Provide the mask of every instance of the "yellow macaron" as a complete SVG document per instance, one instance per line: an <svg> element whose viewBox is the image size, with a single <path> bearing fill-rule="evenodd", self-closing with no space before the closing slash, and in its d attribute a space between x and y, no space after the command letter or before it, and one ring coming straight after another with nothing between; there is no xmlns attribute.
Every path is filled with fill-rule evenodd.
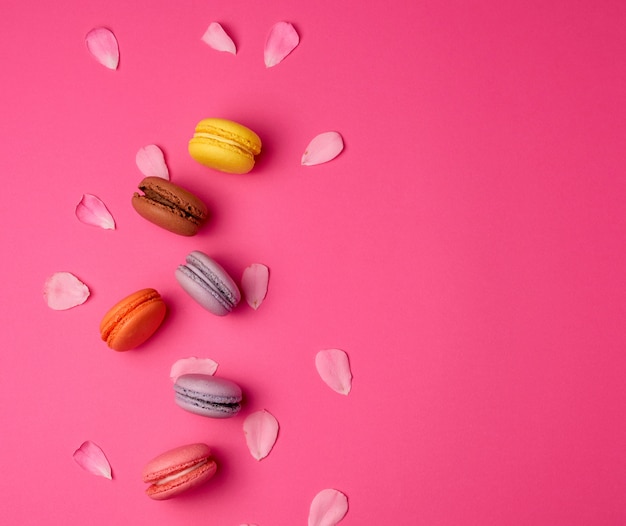
<svg viewBox="0 0 626 526"><path fill-rule="evenodd" d="M255 163L255 156L261 153L261 141L258 135L247 127L229 120L217 118L208 118L202 120L197 124L194 135L189 142L188 148L191 157L201 164L223 172L238 174L248 173L253 167Z"/></svg>

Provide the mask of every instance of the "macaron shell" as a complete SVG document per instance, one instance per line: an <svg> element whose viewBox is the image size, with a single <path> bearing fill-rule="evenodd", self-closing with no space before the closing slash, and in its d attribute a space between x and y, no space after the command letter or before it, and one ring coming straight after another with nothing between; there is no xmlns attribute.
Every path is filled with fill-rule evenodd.
<svg viewBox="0 0 626 526"><path fill-rule="evenodd" d="M145 194L134 193L131 202L137 213L145 219L167 230L180 235L189 236L195 235L206 220L208 213L206 205L198 198L190 192L164 179L156 177L147 177L140 182L139 187Z"/></svg>
<svg viewBox="0 0 626 526"><path fill-rule="evenodd" d="M216 315L221 316L227 315L237 306L241 299L241 294L237 285L223 267L200 251L193 251L186 258L186 264L178 267L175 272L176 279L183 289L198 303L204 308ZM224 303L224 299L220 299L221 294L218 289L227 290L231 300ZM209 279L208 274L220 283L219 287Z"/></svg>
<svg viewBox="0 0 626 526"><path fill-rule="evenodd" d="M105 315L100 324L101 337L111 349L118 351L125 351L133 349L141 345L154 334L164 320L167 309L165 304L156 290L152 289L142 289L126 297L111 308Z"/></svg>
<svg viewBox="0 0 626 526"><path fill-rule="evenodd" d="M201 164L227 173L240 174L248 173L255 165L255 156L260 153L262 144L257 134L248 128L235 122L224 119L211 118L200 121L196 127L194 135L190 141L188 147L191 157Z"/></svg>

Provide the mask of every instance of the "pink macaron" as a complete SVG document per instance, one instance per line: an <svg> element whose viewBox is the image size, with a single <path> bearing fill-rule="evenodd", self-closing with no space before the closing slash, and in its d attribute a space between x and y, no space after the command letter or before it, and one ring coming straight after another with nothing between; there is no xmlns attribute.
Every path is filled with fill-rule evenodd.
<svg viewBox="0 0 626 526"><path fill-rule="evenodd" d="M212 478L217 468L216 462L211 458L210 447L202 443L196 443L175 448L160 455L148 462L144 468L142 475L144 482L151 484L146 490L146 495L155 500L167 500L202 484Z"/></svg>

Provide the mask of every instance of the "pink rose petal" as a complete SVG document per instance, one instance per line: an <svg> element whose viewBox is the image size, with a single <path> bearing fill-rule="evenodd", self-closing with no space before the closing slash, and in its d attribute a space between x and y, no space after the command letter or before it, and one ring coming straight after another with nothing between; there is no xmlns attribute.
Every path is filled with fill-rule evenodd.
<svg viewBox="0 0 626 526"><path fill-rule="evenodd" d="M315 359L315 364L318 372L323 381L332 389L338 393L348 395L351 389L351 385L352 375L347 354L343 351L338 349L323 350L318 352Z"/></svg>
<svg viewBox="0 0 626 526"><path fill-rule="evenodd" d="M217 371L218 363L208 358L189 357L178 360L171 366L170 377L174 383L178 377L187 374L199 374L212 375Z"/></svg>
<svg viewBox="0 0 626 526"><path fill-rule="evenodd" d="M274 446L278 435L279 425L275 417L265 410L261 410L253 413L247 416L244 422L243 427L246 439L246 442L251 454L256 460L260 460L266 457Z"/></svg>
<svg viewBox="0 0 626 526"><path fill-rule="evenodd" d="M212 22L204 34L201 39L204 42L212 48L218 51L227 52L236 55L236 47L233 41L220 24L216 22Z"/></svg>
<svg viewBox="0 0 626 526"><path fill-rule="evenodd" d="M106 229L115 229L115 221L103 202L97 197L91 194L84 194L75 211L77 218L82 222L89 225L96 226Z"/></svg>
<svg viewBox="0 0 626 526"><path fill-rule="evenodd" d="M267 294L269 277L269 269L264 264L254 263L244 270L241 282L242 290L248 304L254 309L258 309Z"/></svg>
<svg viewBox="0 0 626 526"><path fill-rule="evenodd" d="M86 301L90 294L89 288L75 276L68 272L57 272L48 277L44 285L43 295L48 307L54 310L66 310L82 304Z"/></svg>
<svg viewBox="0 0 626 526"><path fill-rule="evenodd" d="M151 176L158 177L168 180L170 179L169 172L162 150L156 145L150 144L139 149L136 155L136 163L140 171L147 177Z"/></svg>
<svg viewBox="0 0 626 526"><path fill-rule="evenodd" d="M334 526L342 520L348 511L348 501L346 495L334 489L324 489L315 496L311 504L308 520L308 526Z"/></svg>
<svg viewBox="0 0 626 526"><path fill-rule="evenodd" d="M112 70L117 69L119 62L119 50L118 43L114 34L109 29L102 27L98 27L91 30L86 36L86 44L89 51L97 61L106 67Z"/></svg>
<svg viewBox="0 0 626 526"><path fill-rule="evenodd" d="M279 63L297 47L299 43L299 36L292 24L282 21L277 23L271 28L266 40L264 52L264 60L267 68L273 67Z"/></svg>
<svg viewBox="0 0 626 526"><path fill-rule="evenodd" d="M111 468L109 463L102 449L94 443L90 441L86 441L74 452L73 456L74 460L85 470L95 475L104 477L111 480L112 479Z"/></svg>
<svg viewBox="0 0 626 526"><path fill-rule="evenodd" d="M310 142L302 156L301 161L302 165L310 166L325 163L337 157L344 147L342 136L338 132L331 131L319 134Z"/></svg>

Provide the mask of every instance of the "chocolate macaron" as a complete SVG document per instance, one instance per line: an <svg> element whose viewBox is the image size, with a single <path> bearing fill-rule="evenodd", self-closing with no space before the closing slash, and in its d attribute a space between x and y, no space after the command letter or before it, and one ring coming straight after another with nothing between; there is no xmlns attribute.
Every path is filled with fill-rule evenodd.
<svg viewBox="0 0 626 526"><path fill-rule="evenodd" d="M132 205L139 215L151 222L171 232L185 236L193 236L206 221L208 216L207 206L197 197L187 190L165 179L157 177L145 177L137 187L143 194L135 192L132 198Z"/></svg>

